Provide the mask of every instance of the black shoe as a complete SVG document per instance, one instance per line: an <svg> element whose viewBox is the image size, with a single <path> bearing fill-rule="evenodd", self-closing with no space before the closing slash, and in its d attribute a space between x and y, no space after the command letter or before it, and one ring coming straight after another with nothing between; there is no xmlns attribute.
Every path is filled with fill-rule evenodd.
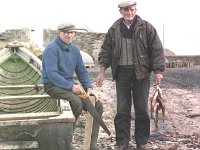
<svg viewBox="0 0 200 150"><path fill-rule="evenodd" d="M137 144L137 150L146 150L146 145L144 144Z"/></svg>
<svg viewBox="0 0 200 150"><path fill-rule="evenodd" d="M116 149L117 150L130 150L130 147L127 145L118 145Z"/></svg>

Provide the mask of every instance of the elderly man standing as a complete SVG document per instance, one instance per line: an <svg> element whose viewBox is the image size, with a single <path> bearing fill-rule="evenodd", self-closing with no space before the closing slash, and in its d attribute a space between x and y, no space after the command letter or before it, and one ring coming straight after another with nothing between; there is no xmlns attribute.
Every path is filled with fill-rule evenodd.
<svg viewBox="0 0 200 150"><path fill-rule="evenodd" d="M75 34L75 25L68 23L63 23L58 26L58 36L51 42L47 46L43 53L42 64L42 78L44 85L45 92L54 98L59 99L63 99L69 101L72 110L75 116L76 120L77 120L81 113L84 108L86 110L85 106L83 102L78 96L82 91L82 86L89 96L94 94L93 92L88 73L83 62L82 57L80 53L80 49L73 43L73 39ZM91 141L90 148L92 150L97 150L97 141L99 130L99 126L98 122L94 119L93 125ZM102 116L103 110L102 103L96 100L95 107L99 114ZM81 85L77 84L74 80L74 73L76 73ZM76 150L72 144L69 150Z"/></svg>
<svg viewBox="0 0 200 150"><path fill-rule="evenodd" d="M135 140L137 145L137 149L141 150L145 149L147 143L149 138L150 132L150 121L147 108L150 84L150 75L153 70L154 74L155 84L160 84L163 77L162 73L165 69L165 61L163 47L160 39L157 33L155 28L148 22L140 18L136 13L136 1L130 0L122 2L118 5L120 14L122 15L122 18L118 19L109 29L106 35L100 51L98 59L100 64L100 71L98 77L97 75L96 84L98 86L102 86L103 81L106 69L111 66L113 79L116 81L117 103L117 113L114 120L116 135L117 150L128 150L129 148L131 120L131 108L133 103L135 111Z"/></svg>

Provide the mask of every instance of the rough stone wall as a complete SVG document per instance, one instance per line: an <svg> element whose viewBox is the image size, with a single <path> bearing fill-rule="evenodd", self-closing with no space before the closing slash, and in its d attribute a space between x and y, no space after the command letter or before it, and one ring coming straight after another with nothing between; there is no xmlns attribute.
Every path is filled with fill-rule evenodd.
<svg viewBox="0 0 200 150"><path fill-rule="evenodd" d="M86 52L91 56L92 56L96 63L97 61L98 53L99 53L104 37L105 34L100 33L84 32L78 32L76 35L75 43L80 47L80 49Z"/></svg>
<svg viewBox="0 0 200 150"><path fill-rule="evenodd" d="M43 32L43 45L46 47L49 42L53 40L56 36L57 35L57 31L55 30L48 29L44 29Z"/></svg>
<svg viewBox="0 0 200 150"><path fill-rule="evenodd" d="M199 66L200 64L200 55L196 55L192 56L193 55L189 56L183 56L179 55L181 56L168 56L166 57L169 62L190 62L194 64L194 66Z"/></svg>
<svg viewBox="0 0 200 150"><path fill-rule="evenodd" d="M31 30L27 28L23 28L25 29L16 29L6 30L5 32L1 32L0 35L0 41L3 42L11 42L16 40L20 42L29 42L31 38Z"/></svg>

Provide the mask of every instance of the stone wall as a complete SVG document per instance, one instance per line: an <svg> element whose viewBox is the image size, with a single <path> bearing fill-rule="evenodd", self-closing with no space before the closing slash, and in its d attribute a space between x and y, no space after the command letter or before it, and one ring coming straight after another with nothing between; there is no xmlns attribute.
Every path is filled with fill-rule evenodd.
<svg viewBox="0 0 200 150"><path fill-rule="evenodd" d="M199 66L200 64L200 55L194 55L188 56L190 55L186 56L188 55L184 56L179 55L177 56L166 56L167 60L170 62L190 62L194 64L194 66Z"/></svg>
<svg viewBox="0 0 200 150"><path fill-rule="evenodd" d="M0 41L3 42L11 42L16 40L20 42L29 42L31 38L31 30L27 28L23 28L25 29L16 29L6 30L5 32L1 32L0 35Z"/></svg>

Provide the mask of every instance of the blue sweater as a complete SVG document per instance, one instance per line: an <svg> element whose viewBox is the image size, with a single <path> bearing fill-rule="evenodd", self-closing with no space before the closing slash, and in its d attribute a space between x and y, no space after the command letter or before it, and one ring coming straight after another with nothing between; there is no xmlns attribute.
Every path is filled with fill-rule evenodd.
<svg viewBox="0 0 200 150"><path fill-rule="evenodd" d="M91 86L89 75L87 71L83 62L82 57L80 53L80 49L74 44L72 43L68 45L67 45L61 40L59 36L57 38L50 43L48 45L45 49L43 53L42 60L42 80L44 84L47 83L51 83L58 87L66 89L71 91L74 84L75 84L74 78L74 74L75 72L77 76L84 89L90 88Z"/></svg>

